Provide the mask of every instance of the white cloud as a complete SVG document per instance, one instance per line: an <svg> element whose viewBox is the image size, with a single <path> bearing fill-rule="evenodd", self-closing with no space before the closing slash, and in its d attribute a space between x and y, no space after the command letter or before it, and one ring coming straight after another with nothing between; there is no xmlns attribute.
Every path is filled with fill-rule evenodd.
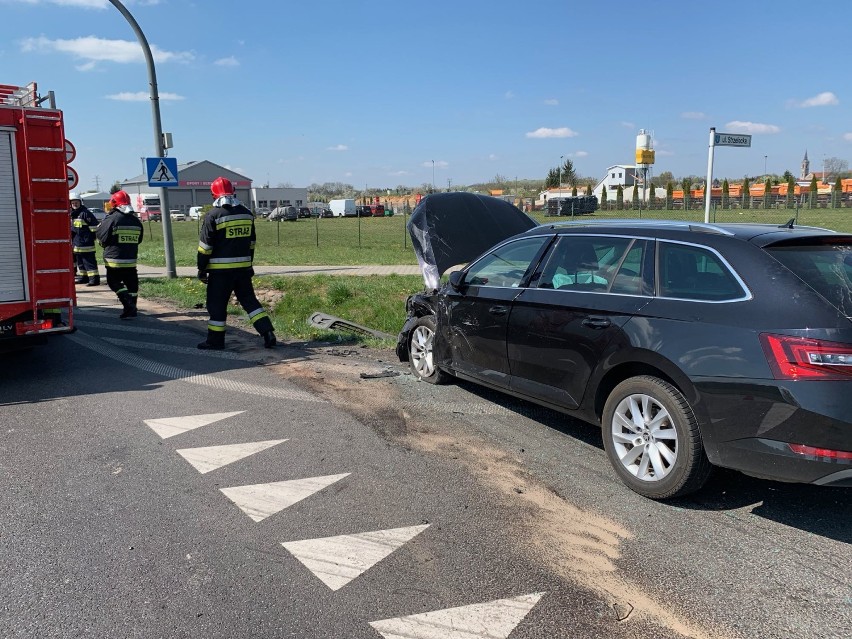
<svg viewBox="0 0 852 639"><path fill-rule="evenodd" d="M526 138L536 138L540 139L551 138L566 138L578 136L578 133L567 127L555 128L550 128L542 127L536 130L525 134Z"/></svg>
<svg viewBox="0 0 852 639"><path fill-rule="evenodd" d="M400 171L391 172L387 175L396 176L406 176L410 175L410 172L403 170L398 170Z"/></svg>
<svg viewBox="0 0 852 639"><path fill-rule="evenodd" d="M843 136L844 140L851 142L852 142L852 132L848 133L845 133Z"/></svg>
<svg viewBox="0 0 852 639"><path fill-rule="evenodd" d="M344 177L350 177L354 174L351 172L345 172L344 175Z"/></svg>
<svg viewBox="0 0 852 639"><path fill-rule="evenodd" d="M703 120L706 118L706 114L702 112L682 112L680 117L684 119L699 120Z"/></svg>
<svg viewBox="0 0 852 639"><path fill-rule="evenodd" d="M625 121L621 121L620 123L623 127L627 128L632 129L636 128L634 123L633 122Z"/></svg>
<svg viewBox="0 0 852 639"><path fill-rule="evenodd" d="M655 152L657 156L666 156L664 157L674 156L676 152L672 151L658 148Z"/></svg>
<svg viewBox="0 0 852 639"><path fill-rule="evenodd" d="M118 63L132 63L143 62L144 58L142 50L137 41L113 40L89 36L72 39L59 39L53 40L41 36L36 38L27 38L21 41L21 51L26 52L54 52L67 53L77 58L88 61L83 65L85 71L91 69L96 62L108 61ZM190 52L179 52L167 51L159 48L155 45L151 45L151 49L155 62L159 63L168 62L186 62L194 59L194 55Z"/></svg>
<svg viewBox="0 0 852 639"><path fill-rule="evenodd" d="M731 132L751 134L774 134L779 133L781 129L775 125L749 122L747 121L730 121L725 126L732 131Z"/></svg>
<svg viewBox="0 0 852 639"><path fill-rule="evenodd" d="M450 165L445 161L442 160L438 161L434 161L435 168L446 168ZM434 162L430 160L422 163L422 167L432 167Z"/></svg>
<svg viewBox="0 0 852 639"><path fill-rule="evenodd" d="M492 153L493 154L489 154L488 159L491 160L497 160L498 158L498 156L497 155Z"/></svg>
<svg viewBox="0 0 852 639"><path fill-rule="evenodd" d="M545 101L544 99L544 104L552 106L555 106L559 104L559 101L556 99L546 99Z"/></svg>
<svg viewBox="0 0 852 639"><path fill-rule="evenodd" d="M106 98L111 100L132 102L139 101L146 101L150 99L150 94L147 92L143 92L122 92L105 96ZM174 93L162 92L158 92L158 97L160 101L177 101L184 100L185 97Z"/></svg>
<svg viewBox="0 0 852 639"><path fill-rule="evenodd" d="M800 102L795 101L791 101L792 106L799 108L806 108L824 106L831 106L838 105L839 101L835 94L831 92L822 92L815 96L806 99Z"/></svg>
<svg viewBox="0 0 852 639"><path fill-rule="evenodd" d="M509 90L504 94L504 98L508 100L511 99L512 99L515 97L515 93L513 91Z"/></svg>
<svg viewBox="0 0 852 639"><path fill-rule="evenodd" d="M590 154L589 153L585 151L578 151L572 155L579 158L586 157Z"/></svg>
<svg viewBox="0 0 852 639"><path fill-rule="evenodd" d="M225 67L236 67L240 65L239 61L233 56L223 58L219 59L214 62L215 65Z"/></svg>
<svg viewBox="0 0 852 639"><path fill-rule="evenodd" d="M5 0L8 2L13 2L17 1L19 3L36 5L37 4L53 4L63 6L73 6L87 8L93 8L102 9L108 6L107 0Z"/></svg>
<svg viewBox="0 0 852 639"><path fill-rule="evenodd" d="M348 146L342 144L338 144L338 145L330 147L326 147L328 148L325 150L334 151L345 151L350 150Z"/></svg>

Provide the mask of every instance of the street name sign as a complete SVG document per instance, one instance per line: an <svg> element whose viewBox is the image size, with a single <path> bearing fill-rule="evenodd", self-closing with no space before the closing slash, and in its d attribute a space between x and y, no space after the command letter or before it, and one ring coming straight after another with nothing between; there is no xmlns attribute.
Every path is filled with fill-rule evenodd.
<svg viewBox="0 0 852 639"><path fill-rule="evenodd" d="M751 147L751 140L752 136L748 134L716 133L714 144L716 146L726 146L747 147Z"/></svg>
<svg viewBox="0 0 852 639"><path fill-rule="evenodd" d="M148 185L152 187L175 187L179 186L177 165L177 158L163 158L156 157L152 158L145 158L147 173Z"/></svg>

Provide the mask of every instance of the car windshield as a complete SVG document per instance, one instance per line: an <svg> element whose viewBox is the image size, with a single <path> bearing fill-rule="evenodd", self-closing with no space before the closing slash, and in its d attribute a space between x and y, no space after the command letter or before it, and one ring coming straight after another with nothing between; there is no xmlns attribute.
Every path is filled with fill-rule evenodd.
<svg viewBox="0 0 852 639"><path fill-rule="evenodd" d="M811 244L800 244L767 247L768 252L848 317L852 316L852 238L830 238Z"/></svg>

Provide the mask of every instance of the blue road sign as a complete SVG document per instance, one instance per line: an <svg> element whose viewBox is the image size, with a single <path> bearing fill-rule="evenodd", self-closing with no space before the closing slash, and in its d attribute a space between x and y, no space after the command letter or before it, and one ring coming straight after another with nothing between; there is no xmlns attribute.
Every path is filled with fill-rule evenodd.
<svg viewBox="0 0 852 639"><path fill-rule="evenodd" d="M155 157L151 158L145 158L148 181L148 185L152 187L175 187L179 186L177 165L177 158L164 158Z"/></svg>

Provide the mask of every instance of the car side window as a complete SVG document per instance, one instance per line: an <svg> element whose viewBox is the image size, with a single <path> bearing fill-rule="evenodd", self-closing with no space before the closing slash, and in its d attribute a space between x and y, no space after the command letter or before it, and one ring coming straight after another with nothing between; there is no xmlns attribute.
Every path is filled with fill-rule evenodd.
<svg viewBox="0 0 852 639"><path fill-rule="evenodd" d="M518 287L531 263L549 237L539 236L540 237L527 238L508 243L498 248L479 260L468 269L465 278L465 283L477 286L512 287Z"/></svg>
<svg viewBox="0 0 852 639"><path fill-rule="evenodd" d="M710 250L696 246L666 242L660 242L658 254L658 270L659 296L664 297L705 301L722 301L739 299L747 294L726 265L717 254Z"/></svg>
<svg viewBox="0 0 852 639"><path fill-rule="evenodd" d="M616 237L574 235L560 237L558 242L551 252L541 276L537 282L537 287L561 290L590 291L607 291L615 278L617 271L631 242L630 238ZM641 263L641 248L637 259ZM637 280L640 273L636 270Z"/></svg>

